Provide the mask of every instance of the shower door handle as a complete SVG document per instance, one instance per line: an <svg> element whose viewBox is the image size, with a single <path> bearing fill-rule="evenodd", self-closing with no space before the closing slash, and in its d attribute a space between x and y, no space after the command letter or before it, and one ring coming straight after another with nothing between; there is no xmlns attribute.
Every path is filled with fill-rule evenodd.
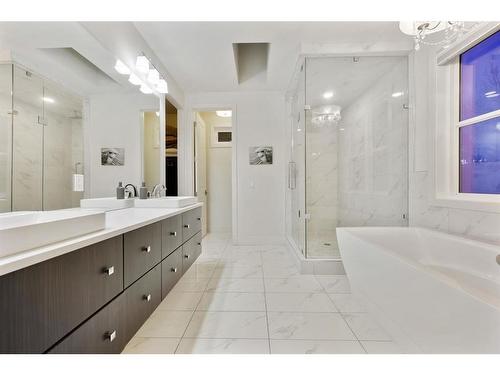
<svg viewBox="0 0 500 375"><path fill-rule="evenodd" d="M296 163L294 162L289 162L288 165L288 187L290 190L294 190L296 187Z"/></svg>

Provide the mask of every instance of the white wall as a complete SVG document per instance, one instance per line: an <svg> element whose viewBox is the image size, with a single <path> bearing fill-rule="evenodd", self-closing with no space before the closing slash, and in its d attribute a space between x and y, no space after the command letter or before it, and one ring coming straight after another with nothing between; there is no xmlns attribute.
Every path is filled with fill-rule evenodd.
<svg viewBox="0 0 500 375"><path fill-rule="evenodd" d="M88 169L90 180L89 193L88 197L94 198L99 197L114 196L116 192L116 187L119 181L139 185L142 179L141 133L142 121L142 110L158 111L160 105L159 100L155 95L132 94L104 94L91 96L89 106L89 122L86 130L86 151L90 154L87 159L90 164ZM101 166L100 152L102 147L125 148L125 166Z"/></svg>
<svg viewBox="0 0 500 375"><path fill-rule="evenodd" d="M435 143L436 126L449 126L436 121L436 116L451 109L447 106L434 106L437 99L436 82L436 59L435 52L428 48L422 48L414 55L414 85L416 109L414 115L415 121L410 130L410 172L409 176L410 192L409 202L410 212L410 226L420 226L491 242L500 243L500 214L476 210L456 208L442 204L437 205L435 201L435 191L432 177L435 172L435 149L445 146L442 138Z"/></svg>
<svg viewBox="0 0 500 375"><path fill-rule="evenodd" d="M184 146L184 152L180 154L180 164L184 172L181 185L181 194L193 194L192 168L193 110L224 108L232 108L234 117L233 134L233 185L237 189L233 189L233 240L240 243L255 243L284 242L285 205L285 134L285 101L284 94L280 92L213 92L187 95L185 108L190 114L179 133L180 141ZM249 146L270 145L274 147L273 165L250 166L248 152Z"/></svg>

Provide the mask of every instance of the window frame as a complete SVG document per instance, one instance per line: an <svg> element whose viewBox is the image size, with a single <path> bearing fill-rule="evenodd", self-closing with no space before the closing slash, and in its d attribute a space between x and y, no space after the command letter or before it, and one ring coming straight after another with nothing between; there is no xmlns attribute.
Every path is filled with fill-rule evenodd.
<svg viewBox="0 0 500 375"><path fill-rule="evenodd" d="M437 66L435 79L436 101L434 143L434 202L436 206L500 213L500 194L460 193L460 143L459 132L461 127L472 125L491 119L500 117L500 109L460 121L460 55L469 50L500 29L496 27L494 32L490 31L476 35L472 42L468 40L467 48L463 48L452 57L447 59L446 63ZM439 108L448 108L449 110L440 111Z"/></svg>

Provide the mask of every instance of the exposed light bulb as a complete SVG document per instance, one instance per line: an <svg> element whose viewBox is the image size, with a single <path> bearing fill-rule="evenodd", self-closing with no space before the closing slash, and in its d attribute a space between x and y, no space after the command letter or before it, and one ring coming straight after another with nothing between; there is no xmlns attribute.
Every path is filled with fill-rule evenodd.
<svg viewBox="0 0 500 375"><path fill-rule="evenodd" d="M328 99L333 97L334 93L332 91L327 91L329 92L325 92L323 95L323 98Z"/></svg>
<svg viewBox="0 0 500 375"><path fill-rule="evenodd" d="M130 70L122 61L118 59L114 67L117 72L124 75L130 74Z"/></svg>
<svg viewBox="0 0 500 375"><path fill-rule="evenodd" d="M145 94L152 94L153 92L153 90L151 88L144 84L143 83L140 87L140 91Z"/></svg>
<svg viewBox="0 0 500 375"><path fill-rule="evenodd" d="M395 98L403 96L405 94L402 92L394 92L392 95L393 98Z"/></svg>
<svg viewBox="0 0 500 375"><path fill-rule="evenodd" d="M155 112L157 117L159 117L160 116L160 112L158 111Z"/></svg>
<svg viewBox="0 0 500 375"><path fill-rule="evenodd" d="M131 75L130 73L129 80L128 80L131 84L136 85L141 85L142 83L141 79L139 77L132 73Z"/></svg>
<svg viewBox="0 0 500 375"><path fill-rule="evenodd" d="M158 84L160 80L160 76L158 71L157 70L153 68L154 69L150 69L147 78L148 82L149 82L154 85L156 85Z"/></svg>
<svg viewBox="0 0 500 375"><path fill-rule="evenodd" d="M166 94L168 93L168 85L165 79L160 79L156 87L156 89L159 93Z"/></svg>
<svg viewBox="0 0 500 375"><path fill-rule="evenodd" d="M137 56L136 63L136 70L143 74L147 74L149 72L150 66L149 61L146 56L142 55L141 56Z"/></svg>

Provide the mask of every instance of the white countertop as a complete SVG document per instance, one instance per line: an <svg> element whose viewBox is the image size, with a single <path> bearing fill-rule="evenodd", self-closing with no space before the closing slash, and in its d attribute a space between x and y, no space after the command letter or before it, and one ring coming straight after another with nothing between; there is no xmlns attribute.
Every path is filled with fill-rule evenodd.
<svg viewBox="0 0 500 375"><path fill-rule="evenodd" d="M102 230L59 242L0 258L0 276L70 252L105 240L133 230L149 224L154 223L201 206L203 203L197 203L192 205L181 208L172 209L154 208L130 208L111 211L106 212L106 228Z"/></svg>

